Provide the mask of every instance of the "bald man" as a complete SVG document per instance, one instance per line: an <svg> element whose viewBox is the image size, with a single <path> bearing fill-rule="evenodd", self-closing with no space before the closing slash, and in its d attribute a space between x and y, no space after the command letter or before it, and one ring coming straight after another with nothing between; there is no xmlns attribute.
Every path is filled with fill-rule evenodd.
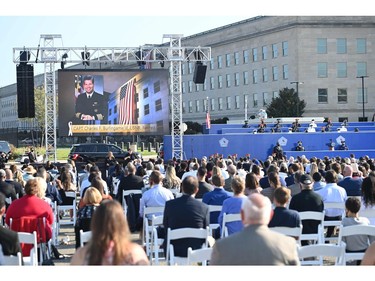
<svg viewBox="0 0 375 281"><path fill-rule="evenodd" d="M250 195L247 199L243 201L241 209L241 218L245 228L241 231L216 241L213 248L210 265L299 265L299 260L297 250L297 244L294 238L272 231L268 228L268 224L271 218L272 212L272 205L270 200L262 194L255 193Z"/></svg>
<svg viewBox="0 0 375 281"><path fill-rule="evenodd" d="M347 196L361 196L361 187L363 179L361 177L357 177L353 178L353 169L351 165L346 165L343 169L343 174L344 178L340 181L337 184L345 189L347 193Z"/></svg>

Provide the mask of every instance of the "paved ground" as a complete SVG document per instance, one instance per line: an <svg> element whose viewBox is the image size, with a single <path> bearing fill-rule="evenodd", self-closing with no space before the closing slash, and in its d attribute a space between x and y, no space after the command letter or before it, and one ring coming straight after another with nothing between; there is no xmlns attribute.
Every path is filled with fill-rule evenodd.
<svg viewBox="0 0 375 281"><path fill-rule="evenodd" d="M56 266L65 266L70 265L70 261L75 252L75 237L74 228L71 226L67 225L63 225L60 229L60 233L58 237L58 241L61 242L64 238L69 237L69 244L65 244L61 243L58 245L56 245L60 253L65 255L66 257L63 259L54 259L54 262ZM131 235L133 240L134 241L138 243L141 244L141 241L139 233L134 233Z"/></svg>

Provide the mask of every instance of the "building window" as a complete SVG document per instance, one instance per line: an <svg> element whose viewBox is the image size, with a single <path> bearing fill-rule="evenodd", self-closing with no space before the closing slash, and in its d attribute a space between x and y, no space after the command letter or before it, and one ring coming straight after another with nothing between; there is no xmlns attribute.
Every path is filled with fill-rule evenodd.
<svg viewBox="0 0 375 281"><path fill-rule="evenodd" d="M338 91L338 103L347 103L347 89L343 88L339 88Z"/></svg>
<svg viewBox="0 0 375 281"><path fill-rule="evenodd" d="M273 96L271 97L275 99L279 97L279 91L273 91Z"/></svg>
<svg viewBox="0 0 375 281"><path fill-rule="evenodd" d="M147 87L143 89L143 99L144 99L148 98L149 94L149 92L148 87Z"/></svg>
<svg viewBox="0 0 375 281"><path fill-rule="evenodd" d="M272 71L273 81L277 81L278 79L278 68L279 67L276 66L272 67Z"/></svg>
<svg viewBox="0 0 375 281"><path fill-rule="evenodd" d="M215 84L214 77L210 77L210 89L213 90L215 88L214 85Z"/></svg>
<svg viewBox="0 0 375 281"><path fill-rule="evenodd" d="M358 88L357 91L357 103L363 104L363 100L365 104L366 103L368 102L367 99L367 88L364 88L363 90L363 94L362 92L362 88Z"/></svg>
<svg viewBox="0 0 375 281"><path fill-rule="evenodd" d="M264 92L263 95L263 106L267 106L269 102L269 96L267 92Z"/></svg>
<svg viewBox="0 0 375 281"><path fill-rule="evenodd" d="M288 43L289 42L285 41L283 42L282 43L282 50L284 58L286 56L288 56Z"/></svg>
<svg viewBox="0 0 375 281"><path fill-rule="evenodd" d="M214 58L212 57L210 61L210 69L213 70L214 68Z"/></svg>
<svg viewBox="0 0 375 281"><path fill-rule="evenodd" d="M268 58L268 53L267 55L268 50L267 46L263 46L262 49L262 60L267 60Z"/></svg>
<svg viewBox="0 0 375 281"><path fill-rule="evenodd" d="M240 98L237 94L235 97L235 109L239 109L240 107Z"/></svg>
<svg viewBox="0 0 375 281"><path fill-rule="evenodd" d="M207 106L208 101L208 99L203 99L203 110L205 113L208 109L208 106L207 108L208 105Z"/></svg>
<svg viewBox="0 0 375 281"><path fill-rule="evenodd" d="M327 63L321 62L319 64L318 62L317 68L318 74L318 78L326 78L327 76Z"/></svg>
<svg viewBox="0 0 375 281"><path fill-rule="evenodd" d="M182 94L185 94L186 92L186 87L185 82L182 82L182 87L181 91L182 89Z"/></svg>
<svg viewBox="0 0 375 281"><path fill-rule="evenodd" d="M185 113L186 111L186 102L183 101L182 104L182 113Z"/></svg>
<svg viewBox="0 0 375 281"><path fill-rule="evenodd" d="M222 67L222 56L221 55L217 57L217 61L218 69L221 69Z"/></svg>
<svg viewBox="0 0 375 281"><path fill-rule="evenodd" d="M240 60L239 56L239 52L235 52L234 55L234 64L237 65L239 64L239 60Z"/></svg>
<svg viewBox="0 0 375 281"><path fill-rule="evenodd" d="M337 41L337 54L346 54L347 52L347 42L345 38L338 38Z"/></svg>
<svg viewBox="0 0 375 281"><path fill-rule="evenodd" d="M284 65L283 66L283 79L285 80L289 79L288 65L286 64Z"/></svg>
<svg viewBox="0 0 375 281"><path fill-rule="evenodd" d="M250 95L246 94L244 96L244 109L248 109L249 107L248 100L249 102L249 96Z"/></svg>
<svg viewBox="0 0 375 281"><path fill-rule="evenodd" d="M155 109L156 113L157 111L161 111L162 109L162 101L163 100L159 99L155 101Z"/></svg>
<svg viewBox="0 0 375 281"><path fill-rule="evenodd" d="M231 55L230 54L226 54L226 67L230 67L231 61Z"/></svg>
<svg viewBox="0 0 375 281"><path fill-rule="evenodd" d="M243 53L243 63L245 64L249 63L249 50L244 50Z"/></svg>
<svg viewBox="0 0 375 281"><path fill-rule="evenodd" d="M363 76L367 76L367 66L366 62L358 62L357 65L357 77Z"/></svg>
<svg viewBox="0 0 375 281"><path fill-rule="evenodd" d="M243 74L243 83L244 85L248 85L249 83L249 76L248 71L244 71Z"/></svg>
<svg viewBox="0 0 375 281"><path fill-rule="evenodd" d="M259 94L255 93L253 95L253 107L257 107L258 105L258 95Z"/></svg>
<svg viewBox="0 0 375 281"><path fill-rule="evenodd" d="M144 113L145 117L147 114L148 116L150 112L150 108L149 104L146 104L144 107Z"/></svg>
<svg viewBox="0 0 375 281"><path fill-rule="evenodd" d="M203 84L203 91L206 91L207 89L207 84L206 80L207 82L206 78Z"/></svg>
<svg viewBox="0 0 375 281"><path fill-rule="evenodd" d="M365 38L358 38L357 41L357 45L356 50L357 48L357 54L365 54L367 53L366 40Z"/></svg>
<svg viewBox="0 0 375 281"><path fill-rule="evenodd" d="M267 82L268 80L268 72L266 68L263 68L262 71L262 76L263 82Z"/></svg>
<svg viewBox="0 0 375 281"><path fill-rule="evenodd" d="M340 62L336 64L337 66L337 77L340 78L346 78L347 76L347 63L343 62Z"/></svg>
<svg viewBox="0 0 375 281"><path fill-rule="evenodd" d="M239 86L239 82L240 84L239 79L239 73L238 72L234 74L235 81L234 85L235 83L235 86Z"/></svg>
<svg viewBox="0 0 375 281"><path fill-rule="evenodd" d="M231 109L231 98L232 97L228 96L226 98L226 104L227 108L226 106L227 110L229 110Z"/></svg>
<svg viewBox="0 0 375 281"><path fill-rule="evenodd" d="M196 110L194 111L199 112L200 110L200 104L199 100L196 100L195 103Z"/></svg>
<svg viewBox="0 0 375 281"><path fill-rule="evenodd" d="M220 74L218 77L218 89L221 89L223 86L222 76Z"/></svg>
<svg viewBox="0 0 375 281"><path fill-rule="evenodd" d="M226 86L227 88L231 87L231 75L230 74L226 74Z"/></svg>
<svg viewBox="0 0 375 281"><path fill-rule="evenodd" d="M192 93L193 91L193 81L188 81L188 89L189 93Z"/></svg>
<svg viewBox="0 0 375 281"><path fill-rule="evenodd" d="M257 48L253 48L252 51L253 58L253 62L259 61L258 60L258 52Z"/></svg>
<svg viewBox="0 0 375 281"><path fill-rule="evenodd" d="M278 47L276 43L274 44L272 44L272 58L277 58L278 56Z"/></svg>
<svg viewBox="0 0 375 281"><path fill-rule="evenodd" d="M253 84L257 84L258 82L258 71L257 70L253 70Z"/></svg>
<svg viewBox="0 0 375 281"><path fill-rule="evenodd" d="M325 38L318 38L317 41L317 53L320 54L327 54L327 39Z"/></svg>
<svg viewBox="0 0 375 281"><path fill-rule="evenodd" d="M194 102L190 101L188 103L188 112L191 113L193 112L193 103Z"/></svg>
<svg viewBox="0 0 375 281"><path fill-rule="evenodd" d="M160 93L160 81L156 81L154 84L154 94L158 93L159 91Z"/></svg>
<svg viewBox="0 0 375 281"><path fill-rule="evenodd" d="M184 75L185 73L185 63L182 63L181 66L181 74Z"/></svg>
<svg viewBox="0 0 375 281"><path fill-rule="evenodd" d="M318 103L328 103L328 90L325 88L322 88L318 89Z"/></svg>
<svg viewBox="0 0 375 281"><path fill-rule="evenodd" d="M223 110L223 99L224 98L220 97L218 99L218 110L221 111Z"/></svg>
<svg viewBox="0 0 375 281"><path fill-rule="evenodd" d="M213 97L211 100L210 107L210 111L215 111L215 100Z"/></svg>
<svg viewBox="0 0 375 281"><path fill-rule="evenodd" d="M199 92L199 85L201 84L195 84L195 92Z"/></svg>
<svg viewBox="0 0 375 281"><path fill-rule="evenodd" d="M193 72L193 63L192 62L188 62L188 74L192 74Z"/></svg>

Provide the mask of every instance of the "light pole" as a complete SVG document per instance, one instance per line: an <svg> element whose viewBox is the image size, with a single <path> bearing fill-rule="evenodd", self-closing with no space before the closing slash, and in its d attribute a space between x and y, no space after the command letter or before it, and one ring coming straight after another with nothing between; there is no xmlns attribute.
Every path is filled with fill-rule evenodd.
<svg viewBox="0 0 375 281"><path fill-rule="evenodd" d="M297 103L296 110L297 114L296 114L297 116L295 117L299 117L299 99L298 90L298 86L299 84L303 84L305 82L293 81L289 83L291 84L295 84L296 86Z"/></svg>
<svg viewBox="0 0 375 281"><path fill-rule="evenodd" d="M364 78L366 78L369 76L365 76L361 75L363 76L357 76L357 78L361 78L362 82L362 107L363 115L362 120L364 123L365 119L365 106L364 91Z"/></svg>

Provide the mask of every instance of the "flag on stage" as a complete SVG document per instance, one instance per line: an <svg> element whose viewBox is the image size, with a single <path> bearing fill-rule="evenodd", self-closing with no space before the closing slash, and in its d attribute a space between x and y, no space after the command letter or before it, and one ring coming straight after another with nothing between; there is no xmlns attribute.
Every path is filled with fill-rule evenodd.
<svg viewBox="0 0 375 281"><path fill-rule="evenodd" d="M209 111L207 109L206 114L206 129L210 129L211 126L210 115Z"/></svg>
<svg viewBox="0 0 375 281"><path fill-rule="evenodd" d="M135 114L136 110L135 99L135 84L134 86L135 79L133 78L121 87L120 91L120 95L118 113L118 124L129 125L138 123L136 121Z"/></svg>

